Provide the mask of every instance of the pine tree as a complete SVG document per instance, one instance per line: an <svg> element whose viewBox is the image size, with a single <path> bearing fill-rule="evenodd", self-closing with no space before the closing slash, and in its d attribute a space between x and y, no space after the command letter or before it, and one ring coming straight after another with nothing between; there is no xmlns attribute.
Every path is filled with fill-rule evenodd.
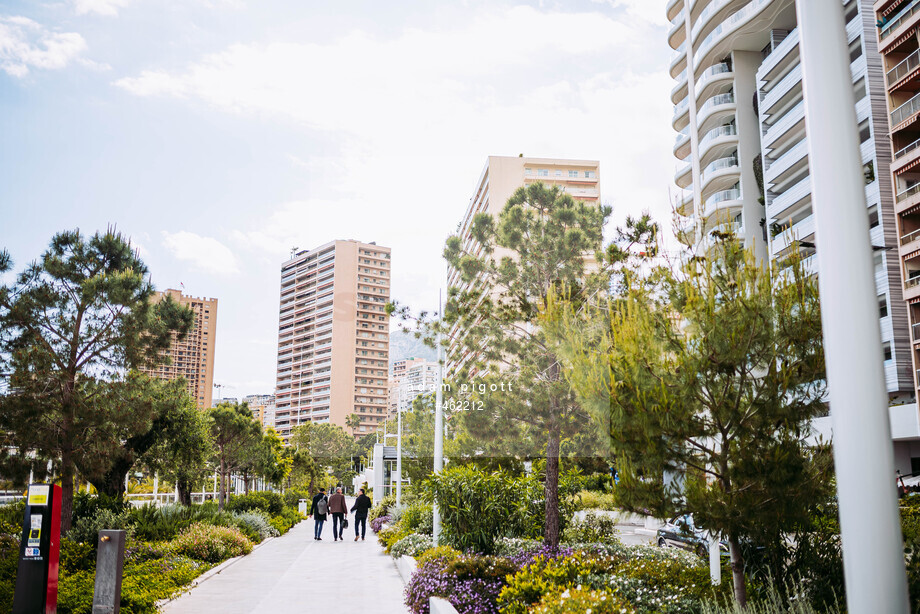
<svg viewBox="0 0 920 614"><path fill-rule="evenodd" d="M192 324L192 313L169 299L151 305L153 290L146 267L128 240L113 229L86 238L77 230L56 234L42 257L25 268L11 284L0 287L0 323L2 351L9 365L6 371L7 394L0 400L0 429L12 433L17 446L60 459L60 477L62 485L62 531L70 529L75 467L86 452L79 443L86 426L101 422L93 401L100 381L110 381L135 366L157 363L159 351L168 347L173 330L184 335ZM9 257L3 256L0 268L10 269Z"/></svg>
<svg viewBox="0 0 920 614"><path fill-rule="evenodd" d="M682 275L659 270L648 276L635 275L623 300L600 310L581 311L559 300L546 311L564 353L568 376L583 403L607 430L620 478L616 493L619 504L630 511L650 511L661 518L692 512L696 524L723 537L729 544L735 596L740 605L746 602L742 543L776 542L807 519L808 507L822 496L829 468L826 446L808 447L809 420L824 412L824 366L816 280L803 274L799 262L784 270L763 267L730 236L721 236L708 257L693 259ZM603 335L595 335L598 320L605 322Z"/></svg>

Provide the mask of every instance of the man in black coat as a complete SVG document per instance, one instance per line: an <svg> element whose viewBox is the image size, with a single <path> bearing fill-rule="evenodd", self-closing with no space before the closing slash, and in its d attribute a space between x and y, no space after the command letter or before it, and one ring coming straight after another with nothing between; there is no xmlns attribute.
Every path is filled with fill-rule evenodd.
<svg viewBox="0 0 920 614"><path fill-rule="evenodd" d="M359 526L361 527L360 536L362 541L364 541L366 532L366 523L369 509L373 506L369 497L367 497L363 488L359 490L359 494L351 510L355 512L354 520L355 524L355 541L358 541L359 533Z"/></svg>
<svg viewBox="0 0 920 614"><path fill-rule="evenodd" d="M314 517L315 533L314 540L321 540L322 529L328 512L328 499L323 488L319 488L318 494L312 499L312 503L310 513L308 517Z"/></svg>

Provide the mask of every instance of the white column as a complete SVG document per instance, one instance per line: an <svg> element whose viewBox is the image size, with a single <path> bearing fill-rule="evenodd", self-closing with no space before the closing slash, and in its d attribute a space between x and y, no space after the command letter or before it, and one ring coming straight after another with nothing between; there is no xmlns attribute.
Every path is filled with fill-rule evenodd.
<svg viewBox="0 0 920 614"><path fill-rule="evenodd" d="M717 536L713 535L709 535L709 553L710 575L712 585L716 586L721 584L721 561L720 542Z"/></svg>
<svg viewBox="0 0 920 614"><path fill-rule="evenodd" d="M908 608L905 567L896 493L892 446L883 363L859 140L841 0L797 0L810 171L812 179L820 294L842 539L848 611L855 613L879 612L906 613Z"/></svg>
<svg viewBox="0 0 920 614"><path fill-rule="evenodd" d="M437 336L438 366L438 382L436 392L435 423L433 462L433 469L435 474L441 473L443 466L443 439L444 431L442 405L443 401L443 376L442 339L440 331ZM441 529L441 518L436 500L433 505L433 545L438 546ZM442 317L443 309L439 290L439 318Z"/></svg>
<svg viewBox="0 0 920 614"><path fill-rule="evenodd" d="M399 403L397 406L397 452L396 475L396 503L397 507L401 507L402 479L402 409Z"/></svg>

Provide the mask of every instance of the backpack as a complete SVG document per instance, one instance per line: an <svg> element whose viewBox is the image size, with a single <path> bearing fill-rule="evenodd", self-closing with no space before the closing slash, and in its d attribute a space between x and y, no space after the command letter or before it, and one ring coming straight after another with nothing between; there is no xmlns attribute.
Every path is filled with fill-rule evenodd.
<svg viewBox="0 0 920 614"><path fill-rule="evenodd" d="M328 508L328 500L324 494L323 498L318 501L316 505L316 513L323 515L327 514Z"/></svg>

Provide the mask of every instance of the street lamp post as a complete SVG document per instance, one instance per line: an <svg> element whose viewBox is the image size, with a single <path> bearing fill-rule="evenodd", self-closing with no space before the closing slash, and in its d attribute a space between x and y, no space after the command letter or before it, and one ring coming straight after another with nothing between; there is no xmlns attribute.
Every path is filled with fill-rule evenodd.
<svg viewBox="0 0 920 614"><path fill-rule="evenodd" d="M841 0L797 0L805 111L815 219L818 273L829 399L833 429L833 439L848 611L855 613L882 612L900 614L909 612L903 550L895 486L893 457L874 278L854 94Z"/></svg>
<svg viewBox="0 0 920 614"><path fill-rule="evenodd" d="M443 372L442 349L442 337L439 324L437 339L437 351L438 373L436 393L433 462L433 469L435 474L439 474L443 467L443 434L444 436L442 407L443 401ZM438 546L441 529L441 519L436 499L433 504L433 545ZM439 319L442 315L441 294L439 290Z"/></svg>

